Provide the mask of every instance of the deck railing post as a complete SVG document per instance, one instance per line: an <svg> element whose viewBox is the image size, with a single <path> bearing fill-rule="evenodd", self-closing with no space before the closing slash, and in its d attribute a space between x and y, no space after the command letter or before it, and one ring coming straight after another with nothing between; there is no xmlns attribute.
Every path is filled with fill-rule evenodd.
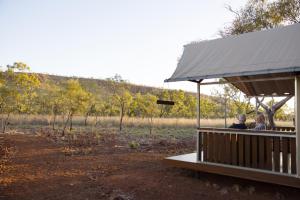
<svg viewBox="0 0 300 200"><path fill-rule="evenodd" d="M224 105L225 109L224 110L224 128L227 128L227 98L225 94Z"/></svg>
<svg viewBox="0 0 300 200"><path fill-rule="evenodd" d="M200 128L200 82L198 82L197 85L197 128Z"/></svg>
<svg viewBox="0 0 300 200"><path fill-rule="evenodd" d="M199 129L200 127L200 85L201 79L198 83L197 81L197 129ZM201 133L197 130L197 148L196 146L197 150L197 161L201 161L202 160L201 153L202 140Z"/></svg>
<svg viewBox="0 0 300 200"><path fill-rule="evenodd" d="M257 116L258 114L258 109L259 107L258 100L259 99L255 98L255 111Z"/></svg>
<svg viewBox="0 0 300 200"><path fill-rule="evenodd" d="M296 140L296 162L297 176L300 177L300 77L296 76L295 77L295 122Z"/></svg>

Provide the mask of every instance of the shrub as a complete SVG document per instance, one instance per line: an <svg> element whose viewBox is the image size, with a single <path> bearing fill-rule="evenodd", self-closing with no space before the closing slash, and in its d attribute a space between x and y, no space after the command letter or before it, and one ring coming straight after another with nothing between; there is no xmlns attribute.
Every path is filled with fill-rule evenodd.
<svg viewBox="0 0 300 200"><path fill-rule="evenodd" d="M132 141L128 144L131 149L135 149L139 148L140 144L139 143L135 141Z"/></svg>

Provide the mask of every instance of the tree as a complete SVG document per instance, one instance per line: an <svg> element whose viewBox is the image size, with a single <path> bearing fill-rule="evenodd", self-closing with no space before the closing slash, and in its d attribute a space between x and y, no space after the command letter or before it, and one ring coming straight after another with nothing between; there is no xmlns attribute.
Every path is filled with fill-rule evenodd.
<svg viewBox="0 0 300 200"><path fill-rule="evenodd" d="M218 115L217 111L217 107L215 102L208 98L202 98L200 102L200 110L201 108L200 117L203 118L207 118L205 119L212 117L219 117L216 115Z"/></svg>
<svg viewBox="0 0 300 200"><path fill-rule="evenodd" d="M219 31L222 36L235 35L264 29L268 29L280 26L287 24L300 23L300 0L277 0L273 1L261 0L249 0L243 8L239 10L233 10L231 6L228 6L228 10L234 14L235 18L232 23L229 27L225 27L223 31Z"/></svg>
<svg viewBox="0 0 300 200"><path fill-rule="evenodd" d="M228 106L230 109L228 113L229 115L229 117L236 117L237 114L247 114L252 113L254 109L250 102L251 99L245 95L238 89L233 85L231 84L227 84L223 86L224 93L224 97L227 98L227 102Z"/></svg>
<svg viewBox="0 0 300 200"><path fill-rule="evenodd" d="M115 100L114 95L110 95L112 96L109 96L104 99L103 106L103 115L108 116L115 116L119 114L119 106L120 105L116 104Z"/></svg>
<svg viewBox="0 0 300 200"><path fill-rule="evenodd" d="M51 83L47 83L45 87L46 89L45 96L42 96L43 99L42 100L47 102L44 103L49 110L50 108L50 113L52 116L52 129L55 130L56 120L58 115L63 114L65 106L66 105L65 100L66 100L63 88L55 84Z"/></svg>
<svg viewBox="0 0 300 200"><path fill-rule="evenodd" d="M292 117L290 120L289 115L289 113L287 113L288 108L289 109L287 105L286 104L279 109L277 111L275 114L274 119L284 121L291 120L292 122Z"/></svg>
<svg viewBox="0 0 300 200"><path fill-rule="evenodd" d="M1 119L2 123L2 132L4 133L8 124L10 116L13 112L22 113L28 113L32 112L34 99L37 97L36 90L41 83L36 75L27 73L31 69L25 63L17 62L12 65L6 65L6 71L2 72L1 75L2 76L1 80L0 95L1 93L0 105L1 113L6 116Z"/></svg>
<svg viewBox="0 0 300 200"><path fill-rule="evenodd" d="M90 93L89 93L82 88L78 80L75 80L71 79L67 81L65 89L63 91L65 114L67 115L67 119L65 122L62 133L63 137L65 134L65 130L68 124L70 122L69 129L71 131L73 127L73 118L74 114L80 113L84 111L87 107L87 103L90 97Z"/></svg>
<svg viewBox="0 0 300 200"><path fill-rule="evenodd" d="M265 111L268 117L270 127L273 128L275 128L274 116L279 109L289 100L294 96L288 96L286 97L280 101L276 103L275 101L271 101L269 106L263 103L261 99L260 101L257 96L256 99L259 104Z"/></svg>
<svg viewBox="0 0 300 200"><path fill-rule="evenodd" d="M227 126L227 119L228 117L232 118L237 116L237 114L248 114L252 108L252 107L250 103L250 98L248 98L238 89L233 85L231 84L225 84L221 86L222 90L222 91L217 90L215 93L219 105L221 105L221 108L219 109L222 113L219 115L224 116L225 122L225 126Z"/></svg>
<svg viewBox="0 0 300 200"><path fill-rule="evenodd" d="M84 125L87 126L87 123L88 117L97 113L97 109L96 111L97 107L96 106L98 101L97 100L96 96L95 96L91 93L89 93L87 101L86 111L85 114L85 118Z"/></svg>
<svg viewBox="0 0 300 200"><path fill-rule="evenodd" d="M98 123L98 117L101 116L106 116L107 114L106 105L108 104L106 103L102 100L98 100L95 105L95 113L94 111L95 119L95 125L99 124Z"/></svg>
<svg viewBox="0 0 300 200"><path fill-rule="evenodd" d="M176 102L174 106L172 106L171 111L172 116L177 117L186 117L188 112L187 106L185 104L185 92L181 90L177 91L172 91L171 93L172 97Z"/></svg>
<svg viewBox="0 0 300 200"><path fill-rule="evenodd" d="M121 75L117 74L115 74L114 77L109 78L105 79L114 83L126 83L126 80L123 79Z"/></svg>
<svg viewBox="0 0 300 200"><path fill-rule="evenodd" d="M281 21L287 23L300 23L300 1L298 0L279 0L281 1L276 1L271 4L272 5L270 9L272 14L273 14L273 17L278 19L278 21Z"/></svg>
<svg viewBox="0 0 300 200"><path fill-rule="evenodd" d="M122 131L123 123L123 119L131 103L132 99L132 97L129 91L123 87L119 87L117 92L113 95L114 102L119 106L119 113L120 117L119 124L119 130Z"/></svg>
<svg viewBox="0 0 300 200"><path fill-rule="evenodd" d="M2 87L5 81L4 80L4 73L1 66L0 67L0 87Z"/></svg>
<svg viewBox="0 0 300 200"><path fill-rule="evenodd" d="M2 87L3 87L5 82L4 77L4 76L1 66L0 67L0 91L2 91ZM3 96L1 94L0 97L0 112L1 110L0 114L2 114L2 109L4 102Z"/></svg>
<svg viewBox="0 0 300 200"><path fill-rule="evenodd" d="M127 88L126 81L122 79L123 78L119 75L117 74L112 78L107 80L111 81L112 86L112 90L113 94L112 99L114 103L115 106L116 104L119 108L119 114L120 118L119 123L119 128L120 132L122 131L123 123L123 119L129 108L131 104L132 100L132 96Z"/></svg>
<svg viewBox="0 0 300 200"><path fill-rule="evenodd" d="M35 105L36 109L36 113L43 115L47 115L48 125L50 126L52 122L52 115L48 116L48 114L52 113L52 98L50 94L50 90L57 87L57 86L46 81L42 84L41 85L38 90L38 95L36 99Z"/></svg>
<svg viewBox="0 0 300 200"><path fill-rule="evenodd" d="M159 116L160 118L164 117L168 117L170 115L172 108L172 106L164 105L159 105L159 111L160 109ZM163 99L173 101L173 98L171 96L169 91L164 89L158 96L159 99ZM194 111L195 113L195 110Z"/></svg>
<svg viewBox="0 0 300 200"><path fill-rule="evenodd" d="M157 97L151 94L147 93L147 94L143 96L144 100L143 112L144 116L148 118L149 126L149 133L152 134L153 124L153 118L158 115L159 111L159 110L156 103Z"/></svg>
<svg viewBox="0 0 300 200"><path fill-rule="evenodd" d="M196 97L192 95L188 94L185 95L184 103L186 107L186 113L185 117L189 118L193 118L196 117L196 110L197 104Z"/></svg>
<svg viewBox="0 0 300 200"><path fill-rule="evenodd" d="M130 108L128 110L128 116L143 117L144 117L143 115L144 105L145 107L143 95L139 92L140 93L135 94L131 102Z"/></svg>

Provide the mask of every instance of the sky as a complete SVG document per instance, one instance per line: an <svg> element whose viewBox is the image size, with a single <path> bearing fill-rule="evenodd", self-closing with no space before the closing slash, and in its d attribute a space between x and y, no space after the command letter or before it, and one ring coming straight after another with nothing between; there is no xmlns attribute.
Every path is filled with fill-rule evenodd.
<svg viewBox="0 0 300 200"><path fill-rule="evenodd" d="M218 33L224 26L228 26L235 16L224 7L231 5L235 10L245 5L246 0L159 0L47 0L0 0L0 67L17 61L26 63L31 67L31 71L51 74L73 76L100 78L107 78L119 74L125 79L132 83L151 86L162 87L168 89L174 88L195 91L196 85L188 82L170 83L164 83L165 79L171 76L182 53L184 45L192 41L197 41L219 37ZM209 94L210 88L206 88L201 91Z"/></svg>

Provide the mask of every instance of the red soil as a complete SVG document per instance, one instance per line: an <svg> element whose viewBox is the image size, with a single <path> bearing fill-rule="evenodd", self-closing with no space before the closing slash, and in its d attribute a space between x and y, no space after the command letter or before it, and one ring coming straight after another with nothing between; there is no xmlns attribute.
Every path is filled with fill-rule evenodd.
<svg viewBox="0 0 300 200"><path fill-rule="evenodd" d="M162 163L162 159L168 155L191 151L192 142L173 143L163 142L154 142L150 145L141 146L137 149L131 149L119 137L103 139L99 144L75 145L66 148L67 144L55 142L48 137L29 134L16 134L12 135L0 135L2 142L2 159L5 153L3 147L7 147L10 159L5 162L1 162L0 181L0 199L41 199L45 200L50 199L78 200L85 199L172 199L256 199L300 199L300 190L284 187L227 177L204 173L200 173L198 178L193 177L193 172L173 168Z"/></svg>

